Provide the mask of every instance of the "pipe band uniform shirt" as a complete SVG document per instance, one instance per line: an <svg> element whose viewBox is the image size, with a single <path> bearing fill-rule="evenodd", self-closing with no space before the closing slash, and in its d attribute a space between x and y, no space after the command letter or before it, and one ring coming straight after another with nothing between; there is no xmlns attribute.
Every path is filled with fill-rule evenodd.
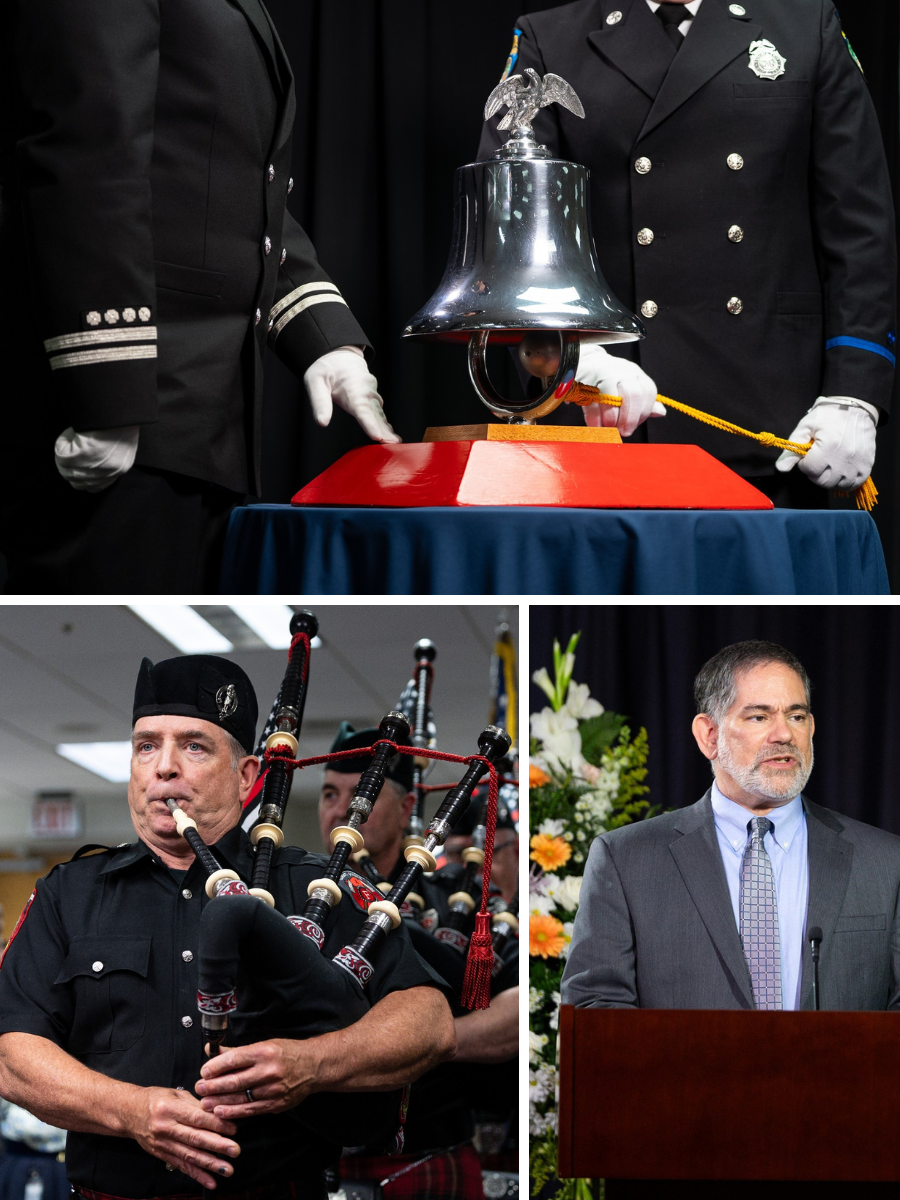
<svg viewBox="0 0 900 1200"><path fill-rule="evenodd" d="M59 865L37 883L34 898L0 965L0 1033L21 1032L49 1039L93 1071L138 1085L182 1088L192 1094L205 1058L197 1003L201 912L207 904L205 871L196 859L185 873L170 870L140 841ZM219 1194L295 1180L298 1200L319 1200L325 1196L320 1170L338 1158L341 1149L303 1126L302 1109L240 1120L237 1137L242 1149L231 1178L217 1181ZM67 1172L71 1183L119 1197L144 1198L194 1192L199 1188L128 1138L69 1132L66 1155ZM443 981L418 957L402 927L388 937L366 992L372 1005L390 992L425 985L447 989ZM269 886L280 913L302 913L310 880L321 875L326 858L285 845L273 865ZM344 884L343 899L329 916L323 953L330 958L358 932L367 917ZM235 826L212 848L218 861L250 879L254 852L247 833ZM262 1030L251 1041L266 1039Z"/></svg>
<svg viewBox="0 0 900 1200"><path fill-rule="evenodd" d="M782 1004L783 1010L798 1010L800 1003L801 968L809 889L809 873L806 817L799 794L787 804L769 811L766 816L775 828L765 835L764 846L772 864L775 884L781 955ZM716 833L736 922L740 930L740 879L743 856L749 838L748 823L753 814L747 809L724 796L713 782L711 797Z"/></svg>

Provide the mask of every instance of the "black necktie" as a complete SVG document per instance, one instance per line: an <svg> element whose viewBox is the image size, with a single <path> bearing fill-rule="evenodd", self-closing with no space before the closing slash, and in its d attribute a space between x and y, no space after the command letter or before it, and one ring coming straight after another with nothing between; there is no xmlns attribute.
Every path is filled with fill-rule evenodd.
<svg viewBox="0 0 900 1200"><path fill-rule="evenodd" d="M655 15L660 19L667 35L672 42L676 50L680 47L685 38L678 28L679 24L693 17L685 4L670 2L660 3Z"/></svg>

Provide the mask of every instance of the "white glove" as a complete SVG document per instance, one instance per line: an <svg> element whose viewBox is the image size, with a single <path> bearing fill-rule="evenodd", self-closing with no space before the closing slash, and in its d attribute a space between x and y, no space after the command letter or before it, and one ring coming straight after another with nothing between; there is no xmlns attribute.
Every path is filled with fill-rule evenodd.
<svg viewBox="0 0 900 1200"><path fill-rule="evenodd" d="M331 420L334 403L352 415L372 440L387 443L400 443L401 439L386 420L376 378L369 372L362 351L356 347L347 346L327 353L316 360L305 373L304 382L315 419L321 426L327 426Z"/></svg>
<svg viewBox="0 0 900 1200"><path fill-rule="evenodd" d="M585 423L592 426L616 426L623 437L630 436L638 426L650 417L662 417L666 415L665 407L657 400L657 385L636 363L610 355L601 345L581 341L579 362L575 377L578 382L597 387L604 394L622 396L622 404L620 408L598 403L584 407Z"/></svg>
<svg viewBox="0 0 900 1200"><path fill-rule="evenodd" d="M76 433L72 427L67 428L57 439L55 445L55 463L60 474L76 490L94 493L104 490L133 466L138 446L140 426L125 426L120 428Z"/></svg>
<svg viewBox="0 0 900 1200"><path fill-rule="evenodd" d="M856 489L869 477L875 459L878 410L871 404L846 396L818 397L787 440L802 443L814 441L814 447L802 458L788 450L783 451L774 464L782 472L790 471L799 461L799 469L815 484L824 488L834 488L847 491Z"/></svg>

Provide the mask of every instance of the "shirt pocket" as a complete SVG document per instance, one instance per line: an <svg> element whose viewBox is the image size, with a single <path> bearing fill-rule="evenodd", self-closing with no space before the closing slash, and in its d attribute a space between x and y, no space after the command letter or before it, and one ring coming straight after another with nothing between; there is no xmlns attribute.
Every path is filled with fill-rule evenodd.
<svg viewBox="0 0 900 1200"><path fill-rule="evenodd" d="M884 932L886 928L886 914L876 914L871 916L861 915L838 916L835 927L835 933L872 932Z"/></svg>
<svg viewBox="0 0 900 1200"><path fill-rule="evenodd" d="M810 80L788 80L780 78L775 80L756 79L740 83L733 82L733 93L736 100L761 100L799 104L808 101L810 97Z"/></svg>
<svg viewBox="0 0 900 1200"><path fill-rule="evenodd" d="M68 1046L72 1053L120 1052L129 1049L144 1034L147 1002L147 978L151 941L151 937L131 936L91 937L75 937L70 944L69 952L54 986L70 986L73 993L74 1011Z"/></svg>

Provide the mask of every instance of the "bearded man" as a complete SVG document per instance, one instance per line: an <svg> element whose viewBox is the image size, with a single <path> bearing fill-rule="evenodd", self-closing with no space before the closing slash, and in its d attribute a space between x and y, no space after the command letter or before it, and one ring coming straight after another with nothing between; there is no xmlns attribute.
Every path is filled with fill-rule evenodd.
<svg viewBox="0 0 900 1200"><path fill-rule="evenodd" d="M810 931L820 932L820 1008L838 1010L900 1009L900 838L821 807L801 795L813 767L813 721L808 675L793 653L771 642L745 641L722 649L702 667L694 684L697 713L691 728L700 750L712 765L714 783L703 799L688 808L599 836L590 851L562 989L562 1003L580 1006L703 1009L797 1009L813 1007Z"/></svg>

